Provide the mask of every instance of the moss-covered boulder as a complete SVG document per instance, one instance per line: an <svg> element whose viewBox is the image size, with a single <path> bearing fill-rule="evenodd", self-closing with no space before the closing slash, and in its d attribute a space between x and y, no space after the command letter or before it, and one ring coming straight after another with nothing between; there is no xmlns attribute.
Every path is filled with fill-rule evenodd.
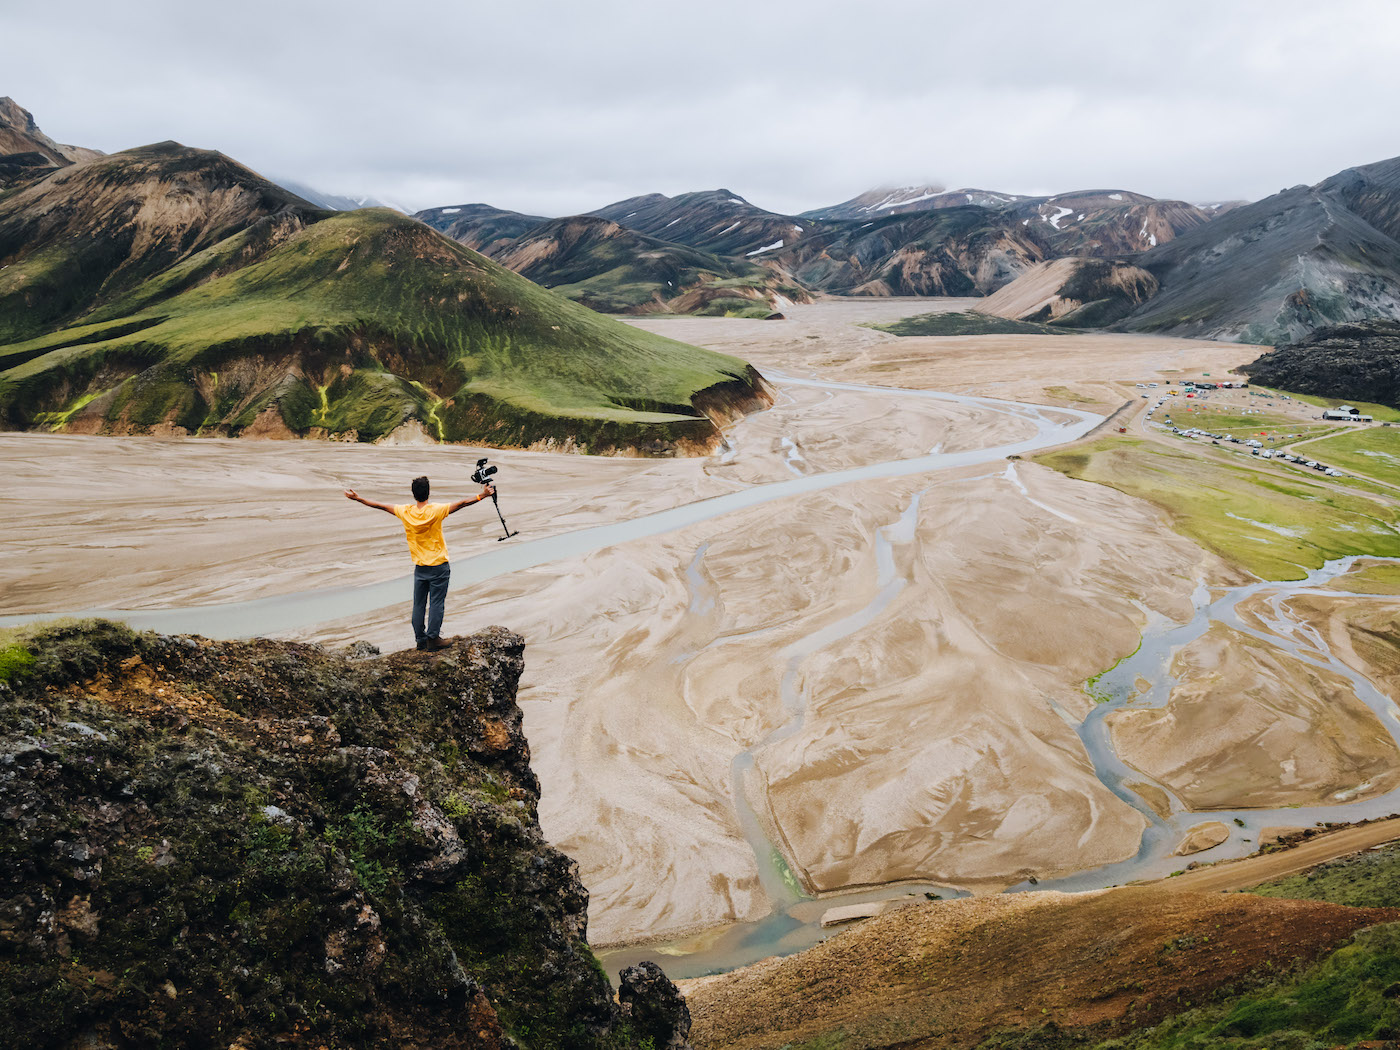
<svg viewBox="0 0 1400 1050"><path fill-rule="evenodd" d="M640 1045L585 941L587 895L573 862L544 842L536 817L538 790L514 694L523 663L521 639L496 627L431 657L416 652L382 657L272 641L230 643L144 634L102 622L45 629L9 645L0 685L0 1003L7 1046L112 1047L616 1047Z"/></svg>

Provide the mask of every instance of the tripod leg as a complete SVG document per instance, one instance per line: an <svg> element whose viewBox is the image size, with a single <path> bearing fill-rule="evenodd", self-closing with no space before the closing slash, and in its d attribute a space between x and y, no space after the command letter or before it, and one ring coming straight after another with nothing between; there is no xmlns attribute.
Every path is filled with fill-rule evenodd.
<svg viewBox="0 0 1400 1050"><path fill-rule="evenodd" d="M496 493L492 494L493 503L507 538L509 537L510 532L500 511Z"/></svg>

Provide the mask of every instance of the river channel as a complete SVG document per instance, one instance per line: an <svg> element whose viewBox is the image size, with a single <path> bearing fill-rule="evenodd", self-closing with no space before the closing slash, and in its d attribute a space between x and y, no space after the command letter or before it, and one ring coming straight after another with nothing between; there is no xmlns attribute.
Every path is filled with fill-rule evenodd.
<svg viewBox="0 0 1400 1050"><path fill-rule="evenodd" d="M1196 590L1193 617L1184 625L1150 613L1140 648L1099 679L1096 689L1108 697L1080 721L1059 712L1079 737L1103 785L1143 815L1146 826L1137 855L1125 861L1038 884L1037 889L1084 890L1164 875L1183 863L1171 853L1190 826L1210 818L1231 825L1231 838L1196 858L1207 862L1251 853L1263 826L1353 820L1386 815L1400 808L1400 789L1372 798L1326 806L1191 812L1166 788L1170 814L1161 817L1130 785L1152 781L1118 759L1105 718L1119 708L1162 707L1176 684L1170 670L1174 656L1217 622L1270 643L1313 667L1329 669L1347 680L1400 745L1400 722L1393 703L1290 618L1282 603L1293 594L1329 594L1326 584L1349 569L1355 558L1332 560L1300 581L1252 583L1212 597L1203 585ZM766 919L718 928L684 940L599 952L609 971L642 959L656 959L675 979L717 972L811 946L825 935L819 918L830 907L889 899L900 894L960 896L958 889L932 884L885 886L809 899L757 815L763 805L761 778L754 770L754 751L800 731L808 705L798 686L803 661L875 621L907 583L896 567L895 548L913 541L922 493L916 493L898 515L875 532L876 594L864 608L773 653L784 670L780 698L788 720L763 739L734 756L731 766L732 803L757 860L761 884L774 905ZM974 450L924 455L762 484L625 521L532 540L523 538L453 563L453 588L660 534L776 500L867 480L921 475L978 464L993 464L1081 438L1103 420L1093 413L970 396L774 376L779 386L803 386L959 403L1013 416L1034 426L1034 435L1016 442ZM85 610L62 615L100 616L123 621L136 628L228 639L281 633L371 612L402 602L408 590L407 576L371 585L320 590L219 605L149 610ZM693 612L713 601L699 567L706 551L702 545L687 570ZM1242 623L1236 605L1260 594L1269 598L1265 633ZM47 617L0 616L0 627ZM709 644L726 645L741 636L728 636ZM1014 462L1005 473L1017 485Z"/></svg>

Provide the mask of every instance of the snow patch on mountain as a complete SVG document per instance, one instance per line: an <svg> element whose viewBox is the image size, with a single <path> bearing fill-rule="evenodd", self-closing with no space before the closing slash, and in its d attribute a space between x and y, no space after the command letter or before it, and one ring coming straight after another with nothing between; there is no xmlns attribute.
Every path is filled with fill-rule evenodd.
<svg viewBox="0 0 1400 1050"><path fill-rule="evenodd" d="M893 191L883 200L876 204L867 206L862 209L867 212L875 212L917 203L937 197L943 190L928 191L923 188L902 188Z"/></svg>

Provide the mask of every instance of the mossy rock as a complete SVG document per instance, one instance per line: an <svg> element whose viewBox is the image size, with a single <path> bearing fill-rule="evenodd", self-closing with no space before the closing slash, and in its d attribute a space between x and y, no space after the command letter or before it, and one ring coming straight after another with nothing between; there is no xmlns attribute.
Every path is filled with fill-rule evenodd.
<svg viewBox="0 0 1400 1050"><path fill-rule="evenodd" d="M441 655L406 653L370 660L283 641L228 643L135 633L115 624L95 622L33 630L0 651L0 745L7 759L0 772L8 814L0 829L0 1004L11 1045L40 1048L78 1045L215 1047L272 1045L571 1048L636 1046L585 940L587 896L573 862L544 842L536 817L538 792L514 695L523 664L521 639L498 627L461 641Z"/></svg>

